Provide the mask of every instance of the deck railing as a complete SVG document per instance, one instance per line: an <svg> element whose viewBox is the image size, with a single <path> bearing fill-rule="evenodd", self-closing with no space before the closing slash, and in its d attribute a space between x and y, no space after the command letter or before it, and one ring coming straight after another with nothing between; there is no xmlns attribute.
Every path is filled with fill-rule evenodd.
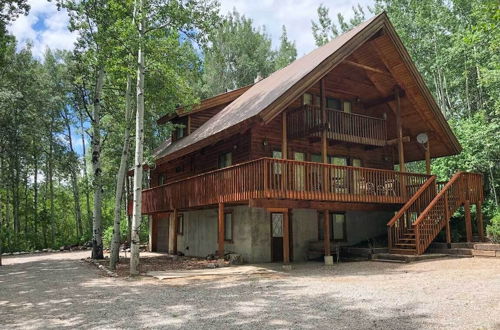
<svg viewBox="0 0 500 330"><path fill-rule="evenodd" d="M402 204L419 189L429 176L421 174L403 173L387 170L345 166L338 166L328 164L269 158L262 158L244 163L205 173L143 191L143 200L142 213L147 214L166 212L175 209L184 209L211 205L223 202L243 202L251 199L274 198L287 199L350 202L385 203Z"/></svg>
<svg viewBox="0 0 500 330"><path fill-rule="evenodd" d="M326 108L327 123L323 123L321 109L317 106L306 105L289 112L287 116L287 134L290 139L311 136L320 136L322 129L327 128L327 136L329 139L355 143L382 146L386 145L387 133L386 120L359 114L345 112Z"/></svg>

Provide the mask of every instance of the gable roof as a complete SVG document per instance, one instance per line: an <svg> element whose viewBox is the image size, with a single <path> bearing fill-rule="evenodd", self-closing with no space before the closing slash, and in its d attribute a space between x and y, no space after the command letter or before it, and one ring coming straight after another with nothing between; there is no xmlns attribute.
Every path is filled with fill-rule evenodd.
<svg viewBox="0 0 500 330"><path fill-rule="evenodd" d="M182 139L170 144L164 144L155 150L154 157L166 161L175 157L179 157L195 150L206 146L218 140L236 133L242 129L247 124L254 121L267 123L277 116L289 104L305 92L310 86L318 81L361 45L372 37L383 28L388 29L391 34L396 36L398 42L402 44L389 21L387 15L383 12L352 29L283 68L275 72L268 77L256 83L230 104L206 122L191 134ZM448 153L452 154L460 152L460 146L427 88L423 85L425 97L430 98L431 109L445 131L452 148ZM403 46L403 56L409 56ZM416 71L415 65L409 67ZM420 75L416 72L417 76L421 79Z"/></svg>

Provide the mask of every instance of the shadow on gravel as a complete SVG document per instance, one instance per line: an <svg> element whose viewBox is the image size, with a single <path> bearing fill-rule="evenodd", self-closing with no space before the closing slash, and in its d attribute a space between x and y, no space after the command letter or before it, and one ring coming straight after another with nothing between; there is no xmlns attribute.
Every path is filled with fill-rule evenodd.
<svg viewBox="0 0 500 330"><path fill-rule="evenodd" d="M416 329L436 326L427 322L428 315L414 313L418 306L402 305L394 309L382 307L375 301L356 299L348 300L337 294L335 290L325 291L319 290L311 291L309 286L290 282L286 278L270 279L255 277L226 278L208 281L199 281L183 286L170 286L158 281L141 278L132 280L101 277L95 268L75 260L44 260L0 267L0 323L9 328L110 328L143 328L147 327L164 328L242 328L246 329L261 328L345 328Z"/></svg>

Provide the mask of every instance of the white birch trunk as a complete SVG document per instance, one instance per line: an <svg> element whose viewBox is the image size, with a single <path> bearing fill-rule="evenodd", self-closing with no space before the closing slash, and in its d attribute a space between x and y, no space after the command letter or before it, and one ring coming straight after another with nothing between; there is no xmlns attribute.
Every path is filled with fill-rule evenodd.
<svg viewBox="0 0 500 330"><path fill-rule="evenodd" d="M101 94L104 83L105 75L103 68L99 68L96 85L94 99L92 129L92 159L94 199L93 220L92 258L93 259L103 259L102 224L102 184L101 153L100 119L101 113Z"/></svg>
<svg viewBox="0 0 500 330"><path fill-rule="evenodd" d="M131 246L130 271L130 275L139 275L139 245L140 243L139 230L141 222L142 195L143 157L143 149L144 131L143 127L144 105L144 68L145 64L143 44L144 40L144 0L138 0L139 29L139 44L137 64L137 101L136 124L134 171L133 194L133 212L132 223Z"/></svg>
<svg viewBox="0 0 500 330"><path fill-rule="evenodd" d="M121 206L122 199L127 168L127 163L130 145L130 120L132 109L131 95L132 89L132 78L129 74L127 78L126 95L125 124L124 135L124 140L121 158L120 165L116 180L115 202L114 215L113 236L111 245L110 268L114 270L119 259L120 237L121 237L120 228Z"/></svg>

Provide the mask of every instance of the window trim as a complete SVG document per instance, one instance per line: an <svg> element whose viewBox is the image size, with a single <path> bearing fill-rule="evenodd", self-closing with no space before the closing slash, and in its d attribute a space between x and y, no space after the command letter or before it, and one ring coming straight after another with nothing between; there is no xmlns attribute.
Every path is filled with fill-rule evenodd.
<svg viewBox="0 0 500 330"><path fill-rule="evenodd" d="M218 165L217 163L217 168L220 169L228 167L233 165L233 155L231 151L227 151L229 152L224 152L220 153L217 159ZM224 164L228 160L226 159L227 155L230 155L230 164L226 165L227 164L222 165L222 160L224 156Z"/></svg>

